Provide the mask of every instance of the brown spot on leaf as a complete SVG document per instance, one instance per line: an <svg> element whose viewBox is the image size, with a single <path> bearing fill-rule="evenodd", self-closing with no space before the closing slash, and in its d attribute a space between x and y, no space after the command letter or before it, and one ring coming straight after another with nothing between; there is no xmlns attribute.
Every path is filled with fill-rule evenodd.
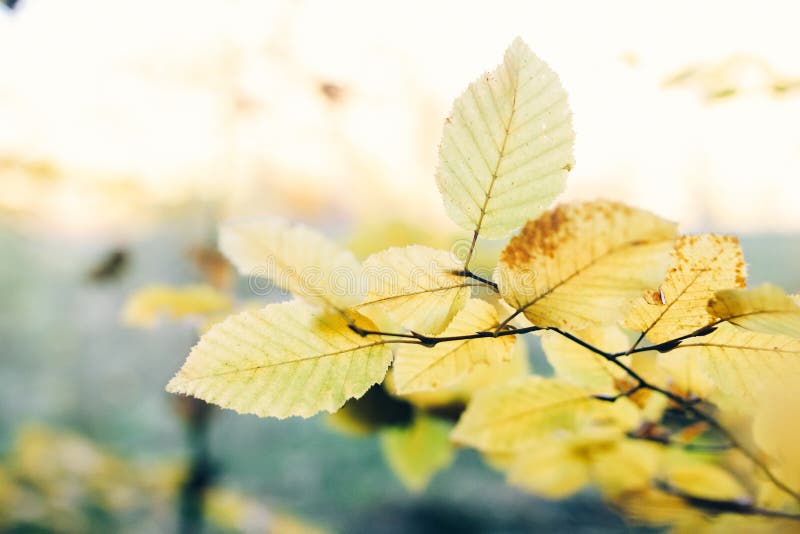
<svg viewBox="0 0 800 534"><path fill-rule="evenodd" d="M646 302L649 304L658 305L666 305L666 298L662 289L658 289L645 293L644 297Z"/></svg>
<svg viewBox="0 0 800 534"><path fill-rule="evenodd" d="M560 243L569 237L572 233L568 226L571 213L574 209L569 206L559 206L554 209L545 213L537 219L527 223L519 235L515 236L504 250L499 260L510 268L517 266L524 266L537 256L545 255L553 258Z"/></svg>
<svg viewBox="0 0 800 534"><path fill-rule="evenodd" d="M319 88L321 92L326 98L332 102L340 102L344 96L344 89L340 86L336 84L329 82L322 82Z"/></svg>

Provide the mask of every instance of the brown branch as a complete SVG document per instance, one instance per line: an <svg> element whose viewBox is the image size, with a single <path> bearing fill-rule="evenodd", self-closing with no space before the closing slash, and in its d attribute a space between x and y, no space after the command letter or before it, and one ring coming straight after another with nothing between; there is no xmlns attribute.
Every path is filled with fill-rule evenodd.
<svg viewBox="0 0 800 534"><path fill-rule="evenodd" d="M499 292L498 284L488 279L482 277L467 269L458 271L453 271L450 273L456 276L460 276L473 279L482 283L494 290L495 292Z"/></svg>
<svg viewBox="0 0 800 534"><path fill-rule="evenodd" d="M385 343L417 343L431 348L439 343L484 338L493 338L545 330L554 331L607 360L621 369L636 382L635 388L624 395L643 389L651 390L665 396L686 412L709 425L727 439L730 444L741 452L779 489L792 497L800 503L800 494L776 477L756 452L750 450L712 416L697 408L695 399L687 399L670 391L650 382L619 359L623 356L650 351L669 352L688 339L708 335L716 329L716 323L701 328L691 333L654 345L633 348L623 352L610 353L598 348L568 332L552 327L541 327L535 326L516 328L507 326L511 319L518 314L519 310L515 314L503 321L495 330L483 331L463 335L435 337L414 332L404 333L392 333L362 329L354 324L349 325L351 330L362 336L373 335L400 338L395 340L387 339ZM613 400L610 398L601 400Z"/></svg>
<svg viewBox="0 0 800 534"><path fill-rule="evenodd" d="M726 500L713 499L695 496L681 491L662 481L658 481L656 485L659 490L682 499L688 504L705 511L716 514L729 513L787 519L800 521L800 514L795 514L787 512L759 507L748 501Z"/></svg>

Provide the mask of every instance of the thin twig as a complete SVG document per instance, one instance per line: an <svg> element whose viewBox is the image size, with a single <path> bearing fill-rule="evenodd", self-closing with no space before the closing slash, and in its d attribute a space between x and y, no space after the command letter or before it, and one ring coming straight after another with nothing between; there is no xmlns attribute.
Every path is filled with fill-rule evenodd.
<svg viewBox="0 0 800 534"><path fill-rule="evenodd" d="M782 511L762 508L755 505L751 502L731 500L720 500L694 496L681 491L662 481L656 483L658 489L664 492L678 497L682 499L692 506L714 513L736 513L746 515L752 515L795 520L800 520L800 514L796 514Z"/></svg>
<svg viewBox="0 0 800 534"><path fill-rule="evenodd" d="M392 333L362 329L353 324L348 325L351 330L362 336L374 335L401 338L396 340L388 339L385 343L418 343L424 346L433 347L439 343L484 338L493 338L545 330L553 331L565 337L605 359L622 370L637 383L633 390L647 389L659 393L672 401L682 409L712 427L729 441L731 445L743 453L755 466L759 468L776 487L800 502L800 494L778 479L756 453L748 449L715 419L698 408L694 399L687 399L650 382L619 359L623 356L650 351L669 352L687 339L707 335L714 331L719 321L701 328L691 333L657 344L644 347L635 347L623 352L610 353L598 348L570 333L554 327L541 327L535 326L520 328L509 327L508 323L520 312L518 310L493 330L476 332L471 334L438 337L424 335L416 332L404 333Z"/></svg>
<svg viewBox="0 0 800 534"><path fill-rule="evenodd" d="M495 292L499 292L498 284L488 279L482 277L467 269L464 270L454 271L451 273L456 276L460 276L473 279L482 283L494 290Z"/></svg>

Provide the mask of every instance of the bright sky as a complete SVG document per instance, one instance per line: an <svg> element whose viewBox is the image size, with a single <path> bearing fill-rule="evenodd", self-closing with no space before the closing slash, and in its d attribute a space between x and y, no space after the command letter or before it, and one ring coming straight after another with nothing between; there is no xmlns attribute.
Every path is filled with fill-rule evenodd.
<svg viewBox="0 0 800 534"><path fill-rule="evenodd" d="M518 34L559 73L570 96L577 135L576 166L569 179L565 199L607 197L642 206L681 222L684 230L751 231L800 231L800 88L778 96L770 89L777 84L789 86L800 77L800 5L796 2L644 2L633 0L605 2L297 2L161 0L23 0L17 11L0 15L0 178L8 178L3 203L21 210L33 206L75 226L88 227L108 219L97 196L97 183L131 182L156 201L169 201L186 196L226 196L230 214L281 212L308 218L318 211L339 216L405 218L448 226L433 178L440 127L452 101L474 77L498 64L504 49ZM50 199L2 166L9 161L47 162L68 178L63 186L49 186ZM682 83L664 88L664 81L694 64L705 68ZM320 95L323 82L341 87L341 97L334 103ZM738 88L734 97L713 99L708 94Z"/></svg>

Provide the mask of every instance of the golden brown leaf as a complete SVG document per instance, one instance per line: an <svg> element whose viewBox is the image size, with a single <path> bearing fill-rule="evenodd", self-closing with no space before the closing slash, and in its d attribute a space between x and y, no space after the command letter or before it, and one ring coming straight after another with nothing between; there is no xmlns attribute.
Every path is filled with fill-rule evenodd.
<svg viewBox="0 0 800 534"><path fill-rule="evenodd" d="M642 297L636 302L624 320L624 326L643 333L651 342L660 343L690 333L713 322L716 318L707 311L707 303L718 290L745 286L745 265L737 237L711 234L691 236L684 236L679 239L672 254L672 263L663 282L658 290Z"/></svg>
<svg viewBox="0 0 800 534"><path fill-rule="evenodd" d="M613 202L598 201L580 204L559 206L526 225L520 234L512 239L502 254L495 277L504 299L537 326L552 326L576 331L592 325L611 324L621 316L625 304L646 290L656 287L663 277L677 226L650 213Z"/></svg>

